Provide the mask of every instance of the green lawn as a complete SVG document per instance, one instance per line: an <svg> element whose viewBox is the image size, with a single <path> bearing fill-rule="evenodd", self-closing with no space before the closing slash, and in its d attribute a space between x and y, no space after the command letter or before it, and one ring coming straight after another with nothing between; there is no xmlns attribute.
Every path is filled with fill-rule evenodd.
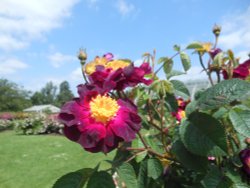
<svg viewBox="0 0 250 188"><path fill-rule="evenodd" d="M65 174L86 167L95 167L100 160L107 159L111 159L115 153L112 153L106 156L103 153L95 154L88 153L81 148L81 146L68 140L64 137L60 136L42 135L44 136L32 136L16 135L16 133L12 131L0 132L0 188L46 188L52 187L53 183L60 177ZM105 162L101 162L101 168L107 168L110 166Z"/></svg>

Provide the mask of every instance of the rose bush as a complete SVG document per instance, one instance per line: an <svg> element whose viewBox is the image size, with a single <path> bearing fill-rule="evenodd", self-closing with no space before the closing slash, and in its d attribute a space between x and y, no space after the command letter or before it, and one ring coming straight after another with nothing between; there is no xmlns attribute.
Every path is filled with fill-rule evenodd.
<svg viewBox="0 0 250 188"><path fill-rule="evenodd" d="M78 86L79 97L67 102L62 108L58 118L64 125L64 134L70 140L79 143L87 152L100 152L107 153L115 149L116 155L112 161L105 161L111 163L111 168L106 170L99 170L99 165L94 169L85 168L62 176L54 185L55 188L67 185L74 187L85 187L89 188L100 187L155 188L161 187L174 188L189 188L193 187L204 188L249 187L249 168L250 108L245 101L250 99L249 66L248 60L239 65L239 59L234 56L232 50L224 51L216 46L220 33L220 27L216 26L213 30L215 38L215 44L198 42L194 42L188 45L183 49L178 45L174 46L175 54L171 57L162 57L156 62L156 52L143 54L143 63L138 67L134 65L132 61L125 59L115 59L110 52L87 63L87 53L81 50L79 56L81 63L85 83ZM191 61L187 51L197 53L202 70L207 74L210 85L208 89L198 91L191 97L190 92L183 82L173 79L179 75L184 74L191 68ZM179 56L185 72L173 70L174 58ZM161 79L163 73L167 79Z"/></svg>

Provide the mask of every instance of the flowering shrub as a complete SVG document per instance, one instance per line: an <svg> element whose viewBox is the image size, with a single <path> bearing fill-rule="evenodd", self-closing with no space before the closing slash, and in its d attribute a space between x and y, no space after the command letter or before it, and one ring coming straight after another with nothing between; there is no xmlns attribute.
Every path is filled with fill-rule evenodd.
<svg viewBox="0 0 250 188"><path fill-rule="evenodd" d="M33 116L30 115L28 118L20 120L17 120L13 121L16 132L22 134L28 135L45 134L49 134L53 133L57 134L61 134L63 133L62 128L63 130L63 125L57 120L57 116L51 116L43 114L33 114Z"/></svg>
<svg viewBox="0 0 250 188"><path fill-rule="evenodd" d="M249 147L250 131L250 110L245 101L250 99L249 67L247 61L240 65L238 60L230 49L226 52L216 47L220 32L220 27L215 26L213 30L215 37L215 44L198 42L191 43L183 49L179 45L174 46L175 54L171 57L161 57L157 62L155 50L153 54L147 53L143 55L144 61L139 67L135 66L132 61L124 59L115 59L111 53L98 57L86 64L87 54L81 50L78 56L81 62L85 83L77 86L79 97L66 103L62 108L59 117L60 122L64 124L64 133L67 138L81 145L84 150L91 152L100 152L107 153L115 149L116 154L113 160L109 161L111 168L107 170L98 170L99 165L94 169L86 168L63 176L55 183L54 188L61 187L68 184L72 187L113 187L142 188L146 187L191 188L195 187L204 188L249 187L250 157ZM197 54L202 68L207 75L211 86L205 90L197 91L191 99L189 91L183 82L174 79L174 77L185 73L191 68L191 61L187 52L188 50ZM179 57L183 66L184 72L173 70L174 57ZM161 79L159 73L162 69L166 79Z"/></svg>
<svg viewBox="0 0 250 188"><path fill-rule="evenodd" d="M14 128L15 124L16 123L12 121L7 119L0 119L0 131L9 130Z"/></svg>
<svg viewBox="0 0 250 188"><path fill-rule="evenodd" d="M10 120L14 119L14 114L9 112L5 112L0 114L0 119L3 120Z"/></svg>

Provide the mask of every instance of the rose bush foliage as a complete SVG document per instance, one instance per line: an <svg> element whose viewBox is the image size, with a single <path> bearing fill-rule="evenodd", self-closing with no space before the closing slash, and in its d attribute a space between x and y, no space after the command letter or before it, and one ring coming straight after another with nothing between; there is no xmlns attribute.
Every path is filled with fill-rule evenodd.
<svg viewBox="0 0 250 188"><path fill-rule="evenodd" d="M54 187L70 186L75 187L123 187L132 188L137 187L141 188L148 187L186 188L196 187L200 188L249 187L250 157L249 147L250 129L250 110L249 101L250 97L249 60L240 63L239 59L235 57L232 50L224 51L216 46L220 33L220 27L215 26L213 30L215 38L215 43L192 42L183 49L179 45L174 46L175 54L171 57L162 57L156 62L156 52L143 54L143 63L137 67L132 61L125 59L115 59L110 52L87 63L87 55L85 51L81 50L78 57L81 61L84 83L77 86L79 97L67 102L62 108L58 118L64 125L64 133L67 138L79 144L88 152L101 152L106 153L115 150L116 154L112 161L105 161L111 163L111 168L106 170L99 170L99 165L94 169L85 168L65 175L56 181ZM201 67L208 77L210 84L208 89L198 91L192 96L183 82L175 80L176 76L187 73L191 66L189 52L197 54ZM174 57L179 57L183 66L184 72L173 70Z"/></svg>

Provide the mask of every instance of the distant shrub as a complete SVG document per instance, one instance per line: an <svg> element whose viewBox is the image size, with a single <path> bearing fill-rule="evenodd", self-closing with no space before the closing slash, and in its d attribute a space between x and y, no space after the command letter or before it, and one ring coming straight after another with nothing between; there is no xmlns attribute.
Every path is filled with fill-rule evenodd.
<svg viewBox="0 0 250 188"><path fill-rule="evenodd" d="M30 113L24 112L16 112L14 115L15 119L25 119L31 116Z"/></svg>
<svg viewBox="0 0 250 188"><path fill-rule="evenodd" d="M63 132L63 125L58 122L57 120L57 116L55 115L37 114L33 114L33 115L28 117L28 118L22 120L16 121L17 123L15 126L15 128L16 132L21 134L28 135L48 134L53 134L51 133L58 134L62 134Z"/></svg>
<svg viewBox="0 0 250 188"><path fill-rule="evenodd" d="M15 118L14 114L9 112L4 112L0 114L0 119L3 120L11 120Z"/></svg>
<svg viewBox="0 0 250 188"><path fill-rule="evenodd" d="M16 123L14 122L16 121L12 121L7 119L0 119L0 131L9 130L13 129L14 128Z"/></svg>

